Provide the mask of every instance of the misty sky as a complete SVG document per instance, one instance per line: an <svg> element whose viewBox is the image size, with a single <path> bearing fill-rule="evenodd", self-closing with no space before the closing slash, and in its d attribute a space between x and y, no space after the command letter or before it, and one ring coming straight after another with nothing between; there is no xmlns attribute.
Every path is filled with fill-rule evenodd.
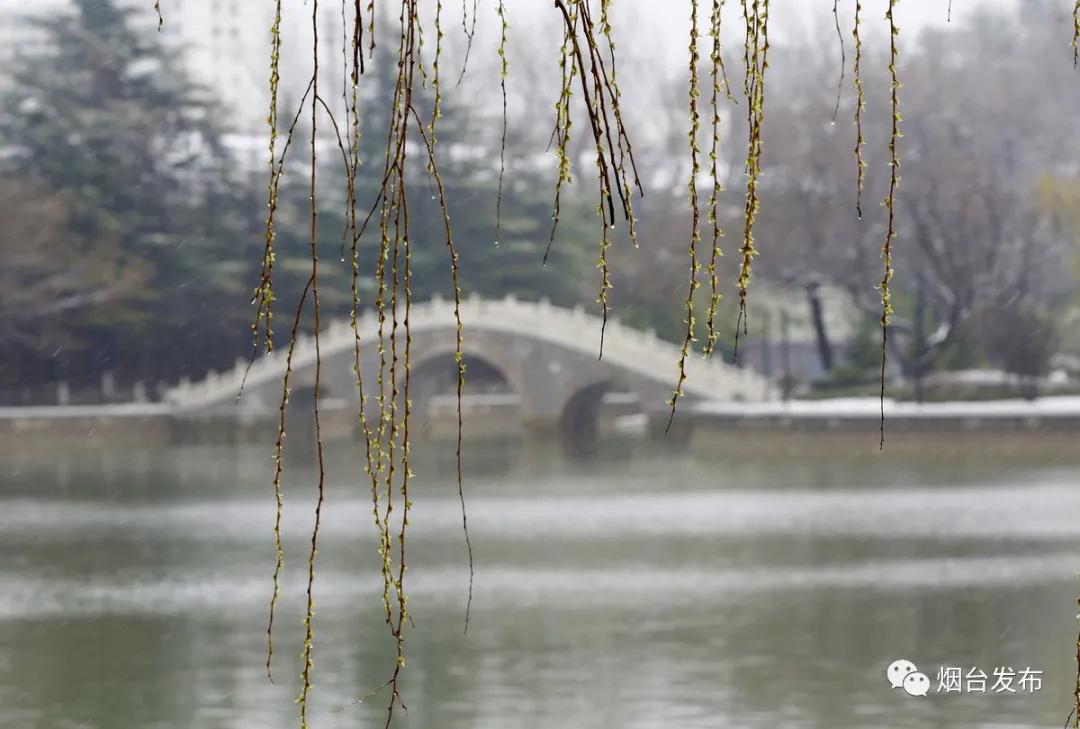
<svg viewBox="0 0 1080 729"><path fill-rule="evenodd" d="M665 0L661 2L644 2L640 0L621 0L614 3L617 11L616 28L623 46L636 45L655 37L657 59L671 65L685 64L686 46L686 31L689 15L689 2L685 0ZM789 35L828 32L826 37L836 40L832 9L834 4L829 0L773 0L769 31L779 40ZM909 37L928 25L946 26L948 14L948 0L903 0L897 5L896 18L902 37ZM885 13L889 0L862 0L863 28L868 38L875 37L883 39L886 28ZM1016 0L952 0L952 22L957 23L979 8L1014 6ZM723 20L729 44L740 39L743 27L739 0L726 0ZM845 43L850 42L854 0L839 0L838 10ZM707 31L709 2L699 0L699 22L703 31ZM547 10L547 2L533 6L530 10L539 16ZM648 35L643 39L642 29L648 29ZM520 14L526 8L516 8Z"/></svg>
<svg viewBox="0 0 1080 729"><path fill-rule="evenodd" d="M654 78L634 80L646 82L678 73L686 65L689 0L615 0L613 14L616 42L623 55L649 59L635 70ZM549 2L506 0L510 26L511 78L523 65L542 64L553 65L558 45L559 23ZM792 36L813 34L831 47L838 47L831 0L773 0L769 31L778 42ZM928 26L947 27L948 0L900 0L896 13L903 45ZM487 3L480 2L478 27L470 62L478 71L474 80L486 86L497 62L498 29L496 16ZM887 27L884 15L889 0L862 0L864 40L869 48L885 41ZM740 0L725 0L723 22L729 56L741 45L743 29ZM1015 5L1016 0L952 0L952 23L960 23L981 7L1007 8ZM447 50L453 56L460 55L463 45L460 30L461 4L444 2L444 11L451 20L447 25ZM839 0L838 9L844 41L850 53L853 0ZM1071 42L1071 23L1067 23L1071 2L1062 0L1063 48ZM699 0L699 28L707 34L710 2Z"/></svg>

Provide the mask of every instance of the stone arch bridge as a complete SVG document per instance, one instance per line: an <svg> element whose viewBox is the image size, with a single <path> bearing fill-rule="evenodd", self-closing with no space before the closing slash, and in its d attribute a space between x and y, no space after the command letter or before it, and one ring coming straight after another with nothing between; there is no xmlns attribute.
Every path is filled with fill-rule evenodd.
<svg viewBox="0 0 1080 729"><path fill-rule="evenodd" d="M530 428L550 428L597 407L604 392L614 390L634 395L652 422L664 418L677 375L678 347L657 337L654 332L643 332L623 325L617 320L609 320L604 339L603 359L598 358L602 321L578 307L572 310L551 305L548 301L486 300L474 297L461 301L467 380L479 362L498 374L518 400L522 422ZM287 350L281 348L254 361L248 373L242 397L236 400L247 361L238 361L234 369L224 373L211 372L199 382L183 382L165 395L177 415L195 417L228 415L249 420L276 416ZM413 306L410 315L413 403L419 413L432 393L422 382L425 363L453 360L456 330L452 302L438 298ZM688 379L684 386L684 400L755 401L772 399L776 393L768 381L757 373L694 354L687 363ZM321 332L322 374L322 399L353 408L358 396L354 372L354 333L347 320L335 320ZM370 311L358 320L362 348L361 369L365 376L365 391L370 397L378 368L377 317ZM313 386L315 357L314 338L307 335L298 340L293 357L292 394Z"/></svg>

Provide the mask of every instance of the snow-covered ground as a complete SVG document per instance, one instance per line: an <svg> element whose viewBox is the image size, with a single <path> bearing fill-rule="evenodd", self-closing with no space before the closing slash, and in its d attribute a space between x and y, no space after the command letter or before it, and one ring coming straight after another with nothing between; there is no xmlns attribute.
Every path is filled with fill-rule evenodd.
<svg viewBox="0 0 1080 729"><path fill-rule="evenodd" d="M972 401L936 402L931 403L899 402L888 397L884 402L885 416L920 418L1003 418L1080 417L1080 396L1051 396L1030 400L1020 399ZM796 400L753 403L723 402L704 402L696 404L693 409L696 414L739 417L856 418L879 418L881 414L881 402L876 397L860 397L813 400Z"/></svg>

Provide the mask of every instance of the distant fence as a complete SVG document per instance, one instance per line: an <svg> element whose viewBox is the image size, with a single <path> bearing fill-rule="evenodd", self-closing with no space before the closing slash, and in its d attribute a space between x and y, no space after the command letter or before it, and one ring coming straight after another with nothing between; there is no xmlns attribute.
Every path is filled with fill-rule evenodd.
<svg viewBox="0 0 1080 729"><path fill-rule="evenodd" d="M38 406L99 405L103 404L159 402L168 388L168 383L160 382L149 383L142 381L119 383L111 372L105 372L98 375L84 376L70 379L64 378L52 382L28 384L0 389L0 406Z"/></svg>

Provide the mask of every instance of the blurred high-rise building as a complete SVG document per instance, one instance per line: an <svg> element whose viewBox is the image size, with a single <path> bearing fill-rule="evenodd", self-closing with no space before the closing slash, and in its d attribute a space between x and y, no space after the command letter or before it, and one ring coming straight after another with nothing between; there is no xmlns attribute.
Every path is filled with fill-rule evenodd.
<svg viewBox="0 0 1080 729"><path fill-rule="evenodd" d="M164 21L162 28L163 40L174 52L192 78L209 89L226 111L229 125L236 132L259 132L265 126L270 28L272 21L273 3L262 0L162 0L161 4ZM152 3L145 0L121 0L142 15L150 15L154 23Z"/></svg>

